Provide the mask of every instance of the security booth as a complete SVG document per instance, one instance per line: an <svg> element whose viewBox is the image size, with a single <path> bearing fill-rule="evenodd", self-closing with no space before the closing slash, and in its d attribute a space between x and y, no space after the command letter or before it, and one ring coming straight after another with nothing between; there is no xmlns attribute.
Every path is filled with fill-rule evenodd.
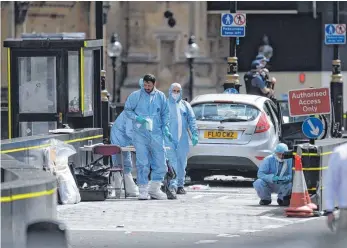
<svg viewBox="0 0 347 248"><path fill-rule="evenodd" d="M8 138L31 136L39 134L48 134L50 129L63 128L63 124L68 124L72 129L83 128L101 127L101 99L100 80L102 40L95 40L66 37L55 34L38 37L31 37L19 39L8 39L4 41L4 46L7 50L8 76Z"/></svg>

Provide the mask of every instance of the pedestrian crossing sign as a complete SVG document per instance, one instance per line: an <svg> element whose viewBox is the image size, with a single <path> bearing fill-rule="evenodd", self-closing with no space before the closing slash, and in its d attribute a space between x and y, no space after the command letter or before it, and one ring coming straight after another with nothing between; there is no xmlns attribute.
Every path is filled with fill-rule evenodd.
<svg viewBox="0 0 347 248"><path fill-rule="evenodd" d="M246 14L240 13L222 13L221 16L221 36L224 37L245 37L246 19Z"/></svg>
<svg viewBox="0 0 347 248"><path fill-rule="evenodd" d="M346 44L346 24L326 24L325 27L325 44L328 45L341 45Z"/></svg>

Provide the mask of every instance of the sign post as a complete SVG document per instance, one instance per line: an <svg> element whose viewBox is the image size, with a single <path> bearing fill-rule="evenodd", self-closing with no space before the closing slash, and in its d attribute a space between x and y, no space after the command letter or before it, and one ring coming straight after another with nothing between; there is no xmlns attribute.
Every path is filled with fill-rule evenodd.
<svg viewBox="0 0 347 248"><path fill-rule="evenodd" d="M331 114L331 109L330 88L310 88L306 89L293 90L289 91L288 97L289 105L289 113L291 117L301 116L305 116L321 114Z"/></svg>
<svg viewBox="0 0 347 248"><path fill-rule="evenodd" d="M245 37L246 27L246 14L240 13L222 13L221 16L221 36L224 37Z"/></svg>
<svg viewBox="0 0 347 248"><path fill-rule="evenodd" d="M289 114L291 117L302 116L306 116L324 114L331 114L331 105L330 88L310 88L306 89L293 90L289 91L288 97L289 105ZM313 117L309 117L303 122L302 127L302 131L305 136L310 139L310 144L314 144L315 139L321 136L323 132L323 124L321 120L317 118Z"/></svg>
<svg viewBox="0 0 347 248"><path fill-rule="evenodd" d="M303 122L302 127L302 131L305 136L310 139L310 143L313 144L314 144L314 140L316 139L323 134L324 125L320 119L315 117L309 117Z"/></svg>
<svg viewBox="0 0 347 248"><path fill-rule="evenodd" d="M325 24L325 44L328 45L342 45L346 44L346 24Z"/></svg>
<svg viewBox="0 0 347 248"><path fill-rule="evenodd" d="M245 37L246 21L246 14L240 13L221 13L221 37L229 37L230 41L230 55L227 60L228 62L227 75L227 79L223 86L225 90L229 88L234 88L238 91L240 91L239 75L237 74L238 68L238 60L236 54L236 45L238 45L238 41L239 37ZM235 5L235 9L231 9L230 12L237 10ZM234 42L236 38L236 43Z"/></svg>

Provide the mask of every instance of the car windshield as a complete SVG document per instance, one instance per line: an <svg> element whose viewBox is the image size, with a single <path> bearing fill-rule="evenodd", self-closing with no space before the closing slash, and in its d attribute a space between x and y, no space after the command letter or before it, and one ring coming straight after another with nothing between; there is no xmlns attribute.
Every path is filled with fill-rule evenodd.
<svg viewBox="0 0 347 248"><path fill-rule="evenodd" d="M197 120L204 121L213 121L234 122L251 121L257 118L260 112L256 107L247 104L241 103L217 103L213 102L211 103L205 103L194 105L193 108Z"/></svg>

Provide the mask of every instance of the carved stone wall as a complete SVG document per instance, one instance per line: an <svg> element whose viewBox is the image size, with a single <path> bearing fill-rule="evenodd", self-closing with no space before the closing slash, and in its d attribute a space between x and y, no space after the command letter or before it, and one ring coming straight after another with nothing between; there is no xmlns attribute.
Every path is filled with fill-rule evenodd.
<svg viewBox="0 0 347 248"><path fill-rule="evenodd" d="M7 53L2 47L4 39L11 38L19 38L22 33L30 33L34 32L39 33L44 32L48 33L63 32L82 32L86 33L87 38L95 38L94 11L95 2L57 1L47 2L31 2L24 23L20 25L15 25L14 20L14 2L1 2L1 63L1 87L7 87Z"/></svg>
<svg viewBox="0 0 347 248"><path fill-rule="evenodd" d="M128 49L123 60L127 65L127 77L124 78L121 98L124 100L132 89L138 89L137 81L141 77L147 73L151 73L155 75L158 82L157 87L161 90L167 93L171 83L178 82L185 86L189 80L189 71L184 53L190 35L194 33L197 42L200 48L200 58L196 60L195 81L198 88L200 84L206 84L214 86L213 75L216 71L211 60L208 59L209 53L209 47L207 39L207 23L206 2L128 2L128 7L123 6L122 11L123 15L129 16L128 22L129 30L128 35ZM170 10L174 15L177 24L172 28L167 24L167 20L164 16L165 10ZM112 29L116 32L115 27L108 24L108 30ZM123 28L118 26L118 31ZM112 17L109 17L110 24ZM109 66L107 70L112 70Z"/></svg>

